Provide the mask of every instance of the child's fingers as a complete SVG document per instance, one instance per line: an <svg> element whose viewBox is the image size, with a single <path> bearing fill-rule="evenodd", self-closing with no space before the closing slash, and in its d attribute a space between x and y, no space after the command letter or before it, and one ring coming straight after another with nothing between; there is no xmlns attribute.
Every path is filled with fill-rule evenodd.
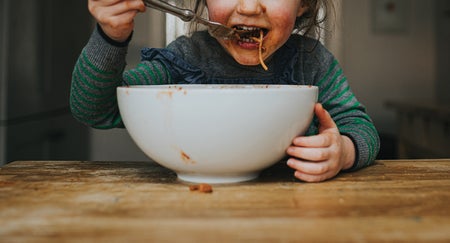
<svg viewBox="0 0 450 243"><path fill-rule="evenodd" d="M145 10L145 6L142 0L125 0L118 2L118 3L107 8L108 10L110 15L115 16L119 16L125 13L132 12L136 13L139 12L144 12Z"/></svg>
<svg viewBox="0 0 450 243"><path fill-rule="evenodd" d="M109 18L123 15L124 13L135 12L133 13L141 12L145 12L145 6L142 0L124 0L116 1L118 0L112 1L95 1L91 0L89 3L89 9L93 16L98 20L103 21L107 21Z"/></svg>
<svg viewBox="0 0 450 243"><path fill-rule="evenodd" d="M119 5L121 10L122 10L125 12L131 11L144 12L145 10L145 5L142 0L125 0L127 1L122 1Z"/></svg>
<svg viewBox="0 0 450 243"><path fill-rule="evenodd" d="M332 163L326 162L314 162L304 161L296 159L290 158L287 163L288 166L295 170L295 177L301 180L311 182L316 182L325 180L333 177L340 171L334 167Z"/></svg>
<svg viewBox="0 0 450 243"><path fill-rule="evenodd" d="M337 175L333 174L335 173L329 172L325 174L317 175L313 175L304 173L297 171L294 174L295 177L300 180L307 182L321 182L332 178Z"/></svg>
<svg viewBox="0 0 450 243"><path fill-rule="evenodd" d="M292 146L287 149L287 154L293 157L304 160L309 161L316 161L316 162L328 160L330 156L329 151L328 149L324 148L312 148L298 147Z"/></svg>
<svg viewBox="0 0 450 243"><path fill-rule="evenodd" d="M317 135L309 136L304 136L298 137L293 140L293 145L300 147L327 147L331 145L332 141L332 140L329 136L319 135L321 134Z"/></svg>
<svg viewBox="0 0 450 243"><path fill-rule="evenodd" d="M326 172L326 168L322 166L318 166L313 162L302 161L300 160L291 158L287 161L287 165L293 169L300 172L309 174L314 175L318 175L322 174Z"/></svg>
<svg viewBox="0 0 450 243"><path fill-rule="evenodd" d="M113 40L121 42L126 40L130 35L134 28L134 19L139 12L145 12L145 6L142 0L99 0L97 1L93 0L89 0L89 9L91 13L97 21L106 35Z"/></svg>

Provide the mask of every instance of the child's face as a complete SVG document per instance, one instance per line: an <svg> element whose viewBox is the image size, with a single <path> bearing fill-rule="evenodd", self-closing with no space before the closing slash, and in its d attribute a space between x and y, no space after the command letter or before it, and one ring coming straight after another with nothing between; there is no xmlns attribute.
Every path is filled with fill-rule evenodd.
<svg viewBox="0 0 450 243"><path fill-rule="evenodd" d="M295 23L297 17L302 15L306 11L306 7L302 7L302 0L206 0L210 19L213 21L221 23L233 28L242 28L255 27L264 30L263 53L263 59L265 60L271 56L287 41L293 30ZM224 47L237 62L243 65L257 65L260 63L258 49L259 43L247 40L229 40L219 39L220 44Z"/></svg>

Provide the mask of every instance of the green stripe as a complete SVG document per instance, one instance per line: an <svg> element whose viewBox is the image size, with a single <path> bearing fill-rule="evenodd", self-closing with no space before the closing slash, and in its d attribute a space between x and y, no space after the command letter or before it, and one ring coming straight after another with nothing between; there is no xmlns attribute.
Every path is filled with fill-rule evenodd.
<svg viewBox="0 0 450 243"><path fill-rule="evenodd" d="M350 95L350 96L343 100L344 101L339 102L339 106L340 105L348 104L350 100L354 99L355 97L353 93Z"/></svg>
<svg viewBox="0 0 450 243"><path fill-rule="evenodd" d="M81 85L80 84L80 83L84 83L84 81L80 81L79 78L75 78L75 82L76 81L74 85L73 84L74 90L76 87L77 94L80 94L85 97L98 98L94 95L89 93L87 90L83 89ZM77 95L79 96L81 96L79 95Z"/></svg>
<svg viewBox="0 0 450 243"><path fill-rule="evenodd" d="M125 73L124 71L123 78L125 81L126 79L126 83L131 85L135 83L132 82L132 80L130 76L129 71L126 71Z"/></svg>
<svg viewBox="0 0 450 243"><path fill-rule="evenodd" d="M82 54L82 59L86 64L87 62L88 66L96 72L97 72L106 76L110 75L114 75L115 72L113 71L105 71L98 68L92 63L89 60L87 56L86 51L83 51Z"/></svg>
<svg viewBox="0 0 450 243"><path fill-rule="evenodd" d="M101 87L93 85L91 81L92 77L90 75L89 78L91 79L88 79L80 73L78 68L76 68L75 71L78 77L80 78L81 82L93 90L102 91L102 90L114 87L114 88L116 87L116 83L114 81L114 83L110 81L107 83L111 83L111 85L107 86L105 86ZM95 80L93 81L97 81L99 80ZM105 83L107 82L102 82Z"/></svg>
<svg viewBox="0 0 450 243"><path fill-rule="evenodd" d="M117 99L115 95L113 96L112 96L108 99L104 99L96 101L95 102L95 103L100 105L104 105L108 103L115 103ZM76 95L78 96L72 96L80 100L80 104L90 104L94 102L89 100L86 100L84 96ZM73 89L75 94L75 92L78 94L80 93L75 91L80 91L83 92L83 90L81 90L77 87L74 86ZM91 109L86 107L87 110L96 111Z"/></svg>
<svg viewBox="0 0 450 243"><path fill-rule="evenodd" d="M333 92L334 92L344 84L347 79L344 77L339 81L340 82L336 85L335 85L332 91ZM350 90L347 88L349 88L347 85L346 90ZM342 73L342 68L341 70L341 75ZM337 77L336 78L337 80Z"/></svg>
<svg viewBox="0 0 450 243"><path fill-rule="evenodd" d="M83 86L78 85L79 82L84 84L88 87L90 86L87 80L83 80L85 79L81 78L81 82L80 82L80 80L76 80L78 81L77 86L79 91L81 91L82 92L84 96L90 97L94 99L104 99L110 97L111 95L107 93L103 95L98 95L94 93L89 91L89 90L83 88ZM99 90L101 89L96 89Z"/></svg>
<svg viewBox="0 0 450 243"><path fill-rule="evenodd" d="M324 83L323 82L328 79L328 77L332 72L334 70L338 63L337 60L334 60L332 64L328 70L325 76L318 82L317 86L321 87L320 86Z"/></svg>
<svg viewBox="0 0 450 243"><path fill-rule="evenodd" d="M159 68L156 67L156 64L152 63L151 64L153 68L154 71L155 69L156 73L156 74L158 78L158 82L159 84L163 84L163 76L159 69Z"/></svg>
<svg viewBox="0 0 450 243"><path fill-rule="evenodd" d="M83 106L79 104L81 103L73 99L72 105L73 104L77 104L70 107L72 107L72 111L75 111L75 114L80 117L87 118L85 117L90 117L92 116L92 112L90 112L86 113ZM90 120L86 122L89 124L93 124L93 122L94 121ZM86 119L82 119L85 121L86 121Z"/></svg>
<svg viewBox="0 0 450 243"><path fill-rule="evenodd" d="M138 66L138 68L142 68L143 69L151 76L151 80L146 79L148 85L149 84L156 84L152 81L156 80L156 78L153 72L148 65L143 65L145 64L141 63ZM144 70L142 73L145 74ZM143 75L144 77L148 75Z"/></svg>
<svg viewBox="0 0 450 243"><path fill-rule="evenodd" d="M329 93L329 89L330 89L337 79L337 78L343 74L343 70L341 69L339 69L328 83L326 87L322 87L320 98L320 100L323 96L324 95ZM337 85L334 85L333 91L334 91L342 85L343 81L342 79Z"/></svg>
<svg viewBox="0 0 450 243"><path fill-rule="evenodd" d="M363 125L369 129L375 131L376 131L376 129L374 125L370 122L364 119L357 119L355 123L359 125ZM376 143L377 139L374 135L373 133L370 133L368 134L374 145Z"/></svg>
<svg viewBox="0 0 450 243"><path fill-rule="evenodd" d="M331 104L332 103L339 98L341 98L343 94L349 91L350 89L350 87L348 86L338 94L331 99L326 102L329 104Z"/></svg>
<svg viewBox="0 0 450 243"><path fill-rule="evenodd" d="M341 106L346 105L350 103L349 101L355 98L354 94L351 94L350 96L336 104L335 103L331 103L328 101L324 103L324 106L331 108L333 108L337 106ZM349 107L347 110L352 111L360 105L360 104L357 100L354 105ZM339 113L334 116L336 116L340 114L346 114L345 112L343 113Z"/></svg>
<svg viewBox="0 0 450 243"><path fill-rule="evenodd" d="M102 119L90 120L83 119L86 123L95 128L102 129L107 129L117 127L117 125L121 122L121 118L122 117L118 116L113 120L112 119L112 124L108 125L94 125L98 122L95 120L107 120L108 114L101 114L103 115L97 114L96 117ZM82 118L91 117L89 116L93 113L86 113L77 108L77 106L72 106L71 105L72 109L78 117L84 117Z"/></svg>
<svg viewBox="0 0 450 243"><path fill-rule="evenodd" d="M72 99L74 104L75 104L84 110L89 112L92 113L97 113L97 110L99 109L93 108L91 107L93 106L89 106L89 104L93 102L86 101L83 97L79 96L80 97L73 97ZM95 102L102 105L109 103L116 103L116 98L114 97L113 99L105 100L104 99L101 103L99 102ZM85 106L86 103L88 106Z"/></svg>
<svg viewBox="0 0 450 243"><path fill-rule="evenodd" d="M357 108L360 106L360 103L358 102L357 101L354 105L346 109L346 111L340 112L334 115L333 114L333 118L338 118L336 117L343 116L345 119L348 115L346 114L353 113L359 111Z"/></svg>
<svg viewBox="0 0 450 243"><path fill-rule="evenodd" d="M131 71L130 70L129 74L134 77L130 77L131 78L135 77L134 78L134 81L131 83L135 84L139 84L138 81L139 80L140 80L139 76L135 73L137 72Z"/></svg>
<svg viewBox="0 0 450 243"><path fill-rule="evenodd" d="M104 83L110 83L112 77L116 77L117 76L113 73L109 74L101 73L103 72L98 72L95 70L94 70L96 73L90 71L86 66L91 67L89 68L93 69L93 67L88 65L80 65L82 64L78 65L81 70L81 73L93 80L97 82ZM99 76L101 76L106 76L103 78Z"/></svg>
<svg viewBox="0 0 450 243"><path fill-rule="evenodd" d="M366 145L367 145L369 153L368 156L368 160L373 157L374 153L374 149L375 143L374 145L373 141L367 141L367 139L364 139ZM355 130L346 130L344 129L340 131L341 133L354 134L355 132ZM358 133L365 132L363 133L370 134L365 131L358 131ZM365 164L369 161L364 161L364 165Z"/></svg>
<svg viewBox="0 0 450 243"><path fill-rule="evenodd" d="M111 96L110 94L98 95L94 93L89 92L88 90L83 88L82 86L78 86L78 90L82 92L84 96L93 98L94 99L102 99L102 100ZM90 86L86 84L88 82L86 80L86 82L82 80L81 79L81 83L85 84L88 86Z"/></svg>
<svg viewBox="0 0 450 243"><path fill-rule="evenodd" d="M92 80L93 80L100 83L107 83L111 82L111 76L110 76L103 78L102 78L95 73L90 72L85 66L81 65L77 65L76 70L78 75L84 74L82 75L86 76Z"/></svg>
<svg viewBox="0 0 450 243"><path fill-rule="evenodd" d="M372 132L370 132L367 130L374 131L375 131L375 128L372 123L362 119L358 119L357 121L352 124L364 125L362 126L368 129L363 129L362 127L356 130L354 129L347 129L343 128L342 131L345 132L350 133L351 131L356 132L363 132L367 134L368 135L364 137L362 136L364 138L369 138L369 140L365 139L363 140L366 141L370 149L369 148L370 153L373 153L370 155L374 155L374 145L375 147L377 143L377 139Z"/></svg>
<svg viewBox="0 0 450 243"><path fill-rule="evenodd" d="M349 97L342 101L336 104L337 103L331 103L328 101L323 104L324 106L329 112L336 107L346 105L350 102L348 101L355 98L354 94L353 94L349 96ZM359 101L356 100L352 106L345 108L345 111L343 112L338 113L332 116L335 117L343 114L347 114L351 112L355 112L353 111L360 106L360 105Z"/></svg>

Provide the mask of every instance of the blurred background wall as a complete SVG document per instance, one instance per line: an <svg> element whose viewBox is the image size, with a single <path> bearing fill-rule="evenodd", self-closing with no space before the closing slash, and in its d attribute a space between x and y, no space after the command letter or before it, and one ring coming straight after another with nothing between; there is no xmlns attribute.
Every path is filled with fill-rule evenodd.
<svg viewBox="0 0 450 243"><path fill-rule="evenodd" d="M336 2L338 16L335 25L330 25L335 31L328 36L328 45L337 56L344 69L353 90L359 98L366 106L378 129L382 138L382 157L396 157L400 152L402 157L450 157L450 134L449 130L450 114L450 26L450 1L440 0L429 1L409 0L341 0ZM410 151L397 151L406 149Z"/></svg>

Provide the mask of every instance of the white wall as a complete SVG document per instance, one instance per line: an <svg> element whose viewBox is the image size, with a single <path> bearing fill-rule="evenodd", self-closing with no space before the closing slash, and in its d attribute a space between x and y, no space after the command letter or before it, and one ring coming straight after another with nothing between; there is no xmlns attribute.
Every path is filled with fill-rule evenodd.
<svg viewBox="0 0 450 243"><path fill-rule="evenodd" d="M391 100L408 100L419 101L435 99L436 60L435 47L435 24L434 9L435 1L428 1L410 0L410 16L406 32L402 33L381 34L373 32L371 17L371 0L342 0L342 22L337 25L342 27L342 33L338 33L338 39L343 43L337 44L339 57L352 88L361 102L365 104L376 125L380 132L395 134L395 112L385 107L385 102Z"/></svg>

